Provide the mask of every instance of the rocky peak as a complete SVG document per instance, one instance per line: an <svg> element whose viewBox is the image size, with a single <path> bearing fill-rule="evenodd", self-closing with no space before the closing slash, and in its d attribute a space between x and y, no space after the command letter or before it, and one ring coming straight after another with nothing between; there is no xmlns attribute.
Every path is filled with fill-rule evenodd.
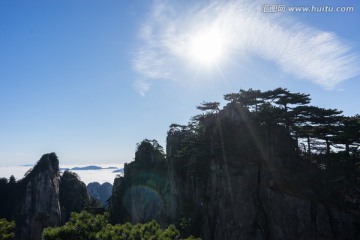
<svg viewBox="0 0 360 240"><path fill-rule="evenodd" d="M205 239L358 239L357 231L359 219L356 215L345 211L337 206L321 200L319 194L313 190L306 169L299 164L296 144L284 127L275 125L262 125L252 119L247 110L238 104L230 104L216 114L210 114L201 119L201 123L204 127L202 131L198 131L197 136L185 135L182 131L174 132L169 132L167 139L167 159L169 166L168 172L170 193L168 210L173 222L184 222L191 226L188 231Z"/></svg>
<svg viewBox="0 0 360 240"><path fill-rule="evenodd" d="M141 142L141 143L137 145L137 150L135 154L135 161L147 164L148 163L160 162L160 161L164 159L164 156L163 149L158 143L156 140L150 140L146 139Z"/></svg>
<svg viewBox="0 0 360 240"><path fill-rule="evenodd" d="M61 220L61 215L59 199L59 184L60 180L59 165L58 159L55 153L50 153L42 156L41 158L35 166L22 181L25 187L25 192L21 206L19 216L17 220L17 239L36 240L41 239L41 234L43 229L48 226L58 226Z"/></svg>
<svg viewBox="0 0 360 240"><path fill-rule="evenodd" d="M300 157L297 143L285 126L272 121L263 120L259 114L251 112L240 103L231 102L221 110L209 111L195 117L195 124L191 122L188 126L172 124L167 136L166 157L163 162L154 160L154 153L148 141L139 147L134 162L125 165L125 175L114 182L111 211L113 221L138 223L155 218L159 223L177 224L185 235L192 235L211 240L224 239L234 240L243 239L306 239L310 240L341 239L359 239L359 213L348 210L339 202L332 201L327 192L320 192L322 186L317 175L317 171Z"/></svg>

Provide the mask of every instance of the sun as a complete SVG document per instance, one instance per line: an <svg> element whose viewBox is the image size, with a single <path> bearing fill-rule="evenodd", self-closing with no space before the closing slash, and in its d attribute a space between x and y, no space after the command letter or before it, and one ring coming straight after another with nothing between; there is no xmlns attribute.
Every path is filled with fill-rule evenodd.
<svg viewBox="0 0 360 240"><path fill-rule="evenodd" d="M200 31L191 36L189 42L188 46L189 56L191 60L198 64L205 65L210 66L208 65L213 65L219 63L224 56L225 52L225 36L220 33L222 32L215 28L213 28L208 30Z"/></svg>

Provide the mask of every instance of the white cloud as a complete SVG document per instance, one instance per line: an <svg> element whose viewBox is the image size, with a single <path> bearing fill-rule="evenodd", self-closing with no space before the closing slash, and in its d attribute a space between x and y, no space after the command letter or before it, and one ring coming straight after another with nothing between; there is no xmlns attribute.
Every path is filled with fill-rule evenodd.
<svg viewBox="0 0 360 240"><path fill-rule="evenodd" d="M136 80L133 85L137 93L141 95L141 96L145 96L145 94L150 88L150 83L143 80Z"/></svg>
<svg viewBox="0 0 360 240"><path fill-rule="evenodd" d="M351 53L352 48L346 41L341 39L334 33L318 30L287 18L283 15L265 14L261 12L261 5L254 5L247 1L229 1L225 3L212 3L205 6L193 4L190 8L171 5L165 1L156 1L150 16L140 29L139 36L142 41L142 45L135 53L133 59L133 68L143 79L175 79L180 75L183 68L189 61L188 46L190 37L205 28L209 28L215 25L219 28L226 39L226 46L229 52L233 53L235 59L236 53L247 54L261 57L274 62L283 71L299 79L307 79L328 89L345 80L357 76L360 72L358 55ZM142 95L149 90L150 84L137 80L134 85L138 92Z"/></svg>
<svg viewBox="0 0 360 240"><path fill-rule="evenodd" d="M152 49L141 49L143 50L138 51L133 61L133 66L134 70L140 73L141 73L147 78L151 79L155 79L168 78L170 75L170 73L166 71L166 66L165 61L166 59L158 52Z"/></svg>

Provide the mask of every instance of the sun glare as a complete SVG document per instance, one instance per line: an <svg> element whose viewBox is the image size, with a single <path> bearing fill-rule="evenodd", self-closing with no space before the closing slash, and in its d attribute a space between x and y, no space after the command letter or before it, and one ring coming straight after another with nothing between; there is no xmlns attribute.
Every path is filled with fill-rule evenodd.
<svg viewBox="0 0 360 240"><path fill-rule="evenodd" d="M211 65L215 64L219 62L223 56L225 51L225 41L224 36L221 35L221 32L216 29L213 29L205 31L199 32L191 37L189 44L189 52L190 58L198 64L207 65Z"/></svg>

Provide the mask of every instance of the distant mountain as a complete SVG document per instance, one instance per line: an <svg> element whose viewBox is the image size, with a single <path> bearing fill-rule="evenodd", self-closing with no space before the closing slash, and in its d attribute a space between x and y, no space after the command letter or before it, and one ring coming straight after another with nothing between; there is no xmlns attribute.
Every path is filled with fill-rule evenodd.
<svg viewBox="0 0 360 240"><path fill-rule="evenodd" d="M78 167L68 168L61 168L61 170L71 170L75 171L88 170L97 170L112 169L119 169L116 167L105 167L105 168L93 165L89 165L91 166Z"/></svg>
<svg viewBox="0 0 360 240"><path fill-rule="evenodd" d="M70 170L100 170L104 168L97 166L86 166L84 167L75 167Z"/></svg>
<svg viewBox="0 0 360 240"><path fill-rule="evenodd" d="M33 167L35 165L33 164L23 164L18 166L25 167Z"/></svg>
<svg viewBox="0 0 360 240"><path fill-rule="evenodd" d="M118 169L113 171L113 173L123 173L124 171L123 167L122 169Z"/></svg>
<svg viewBox="0 0 360 240"><path fill-rule="evenodd" d="M87 185L87 189L90 196L94 198L99 200L102 204L104 207L106 204L106 202L110 197L112 193L112 191L113 185L107 182L100 184L97 182L92 182Z"/></svg>
<svg viewBox="0 0 360 240"><path fill-rule="evenodd" d="M102 168L105 169L119 169L116 167L108 167L106 168Z"/></svg>

